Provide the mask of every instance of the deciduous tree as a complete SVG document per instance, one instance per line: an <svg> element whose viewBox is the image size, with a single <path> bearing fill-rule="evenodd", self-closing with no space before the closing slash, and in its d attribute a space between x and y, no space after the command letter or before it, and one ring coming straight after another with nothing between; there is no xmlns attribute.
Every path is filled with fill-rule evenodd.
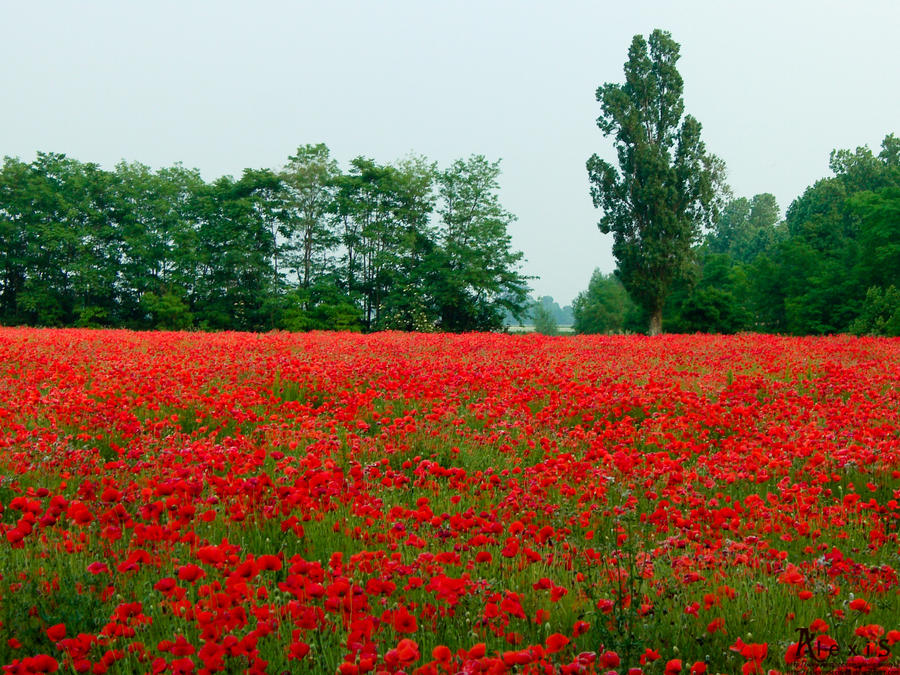
<svg viewBox="0 0 900 675"><path fill-rule="evenodd" d="M296 154L289 157L288 163L281 175L287 187L287 213L279 234L285 238L289 265L295 270L300 286L307 289L314 283L318 275L326 273L328 253L337 242L329 215L333 210L334 194L337 178L340 174L337 162L331 156L327 146L321 143L314 145L307 144L298 148Z"/></svg>
<svg viewBox="0 0 900 675"><path fill-rule="evenodd" d="M519 268L524 255L512 248L508 227L516 218L499 203L499 161L489 162L484 156L475 155L463 160L458 160L439 175L439 201L438 212L441 218L438 240L443 256L442 264L443 270L437 295L441 328L450 331L493 330L501 327L506 309L520 316L527 306L527 280Z"/></svg>

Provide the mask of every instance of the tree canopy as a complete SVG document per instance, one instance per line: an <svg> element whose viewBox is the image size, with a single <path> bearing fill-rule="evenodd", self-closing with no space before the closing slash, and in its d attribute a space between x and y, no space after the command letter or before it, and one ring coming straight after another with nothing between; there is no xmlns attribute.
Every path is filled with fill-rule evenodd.
<svg viewBox="0 0 900 675"><path fill-rule="evenodd" d="M695 246L693 268L687 278L675 281L667 305L666 331L732 333L742 331L806 334L852 333L882 335L900 335L900 141L892 134L885 137L879 154L866 147L831 152L831 176L818 180L792 202L782 220L774 197L767 193L733 199L725 205L705 238ZM590 316L586 309L595 306L601 296L594 278L589 289L576 300L576 330L590 332L577 321L579 314Z"/></svg>
<svg viewBox="0 0 900 675"><path fill-rule="evenodd" d="M111 172L55 153L40 153L30 164L8 156L0 167L0 324L69 325L175 329L288 330L334 329L375 331L384 329L465 331L498 329L506 313L521 315L528 309L527 279L519 270L523 255L512 248L508 227L515 217L502 207L499 197L499 164L478 155L456 161L443 171L423 157L411 157L389 164L357 156L343 172L324 144L300 146L280 171L247 168L239 178L225 176L206 183L197 172L178 165L155 171L139 163L121 163Z"/></svg>

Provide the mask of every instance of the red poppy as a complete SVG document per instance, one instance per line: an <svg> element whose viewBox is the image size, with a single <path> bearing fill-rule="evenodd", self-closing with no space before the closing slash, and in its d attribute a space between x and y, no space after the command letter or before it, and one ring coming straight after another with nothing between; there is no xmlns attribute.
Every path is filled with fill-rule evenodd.
<svg viewBox="0 0 900 675"><path fill-rule="evenodd" d="M179 579L191 583L203 578L206 577L206 572L198 566L193 564L188 564L177 568L176 572Z"/></svg>
<svg viewBox="0 0 900 675"><path fill-rule="evenodd" d="M414 633L417 629L417 623L415 617L404 609L400 609L393 612L392 619L393 629L400 633Z"/></svg>
<svg viewBox="0 0 900 675"><path fill-rule="evenodd" d="M570 643L570 639L565 635L558 633L554 633L549 636L546 641L546 648L549 653L554 653L561 650Z"/></svg>
<svg viewBox="0 0 900 675"><path fill-rule="evenodd" d="M849 608L862 613L867 614L871 611L871 607L869 603L865 600L861 598L856 598L851 600L849 604Z"/></svg>
<svg viewBox="0 0 900 675"><path fill-rule="evenodd" d="M49 639L53 642L57 642L63 639L66 635L66 628L65 624L60 623L54 625L47 628L46 633Z"/></svg>

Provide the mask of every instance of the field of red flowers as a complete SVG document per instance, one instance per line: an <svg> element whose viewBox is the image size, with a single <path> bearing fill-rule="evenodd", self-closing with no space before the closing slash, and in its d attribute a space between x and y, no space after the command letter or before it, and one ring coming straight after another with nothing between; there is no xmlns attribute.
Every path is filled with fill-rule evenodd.
<svg viewBox="0 0 900 675"><path fill-rule="evenodd" d="M6 673L404 673L510 672L655 674L832 672L842 664L874 668L900 662L900 341L884 339L684 336L567 338L498 335L202 334L0 328L0 661Z"/></svg>

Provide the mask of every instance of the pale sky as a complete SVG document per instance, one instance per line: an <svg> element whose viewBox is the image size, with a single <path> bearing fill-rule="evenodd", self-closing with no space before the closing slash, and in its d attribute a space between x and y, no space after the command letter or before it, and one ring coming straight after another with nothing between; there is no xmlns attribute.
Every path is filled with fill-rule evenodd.
<svg viewBox="0 0 900 675"><path fill-rule="evenodd" d="M591 205L584 162L594 152L614 160L611 142L597 128L596 87L605 82L621 82L628 47L634 34L665 28L681 46L686 111L700 120L707 149L725 160L736 197L772 191L783 211L808 185L828 174L828 155L833 148L878 147L886 133L900 133L900 1L791 1L572 2L392 0L360 2L164 2L0 0L0 153L30 161L37 151L58 152L111 169L121 159L162 167L178 162L200 169L206 180L252 168L279 168L300 144L325 142L343 165L359 154L387 163L414 152L444 165L474 153L502 160L501 203L519 217L511 227L514 246L525 254L534 292L567 304L586 286L593 269L614 270L609 240L595 228L600 215Z"/></svg>

